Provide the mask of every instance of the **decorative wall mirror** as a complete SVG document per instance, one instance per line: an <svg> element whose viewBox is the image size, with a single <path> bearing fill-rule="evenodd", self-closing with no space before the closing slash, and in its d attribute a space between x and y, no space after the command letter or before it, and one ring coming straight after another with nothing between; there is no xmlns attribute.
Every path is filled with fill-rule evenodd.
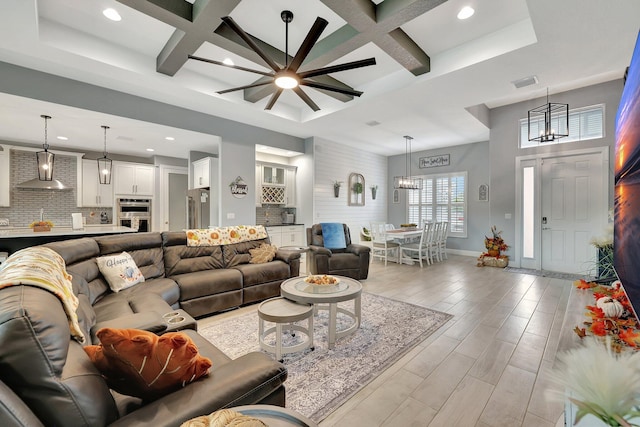
<svg viewBox="0 0 640 427"><path fill-rule="evenodd" d="M348 195L349 193L348 202L349 206L365 206L365 180L363 174L353 173L349 174L348 189Z"/></svg>

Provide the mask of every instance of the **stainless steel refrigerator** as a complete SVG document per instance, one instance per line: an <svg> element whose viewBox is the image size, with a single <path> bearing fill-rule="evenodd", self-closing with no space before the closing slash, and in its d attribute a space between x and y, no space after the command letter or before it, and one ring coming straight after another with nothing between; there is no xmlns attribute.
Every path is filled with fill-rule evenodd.
<svg viewBox="0 0 640 427"><path fill-rule="evenodd" d="M208 228L210 224L210 191L205 189L194 189L187 191L186 201L187 205L187 229Z"/></svg>

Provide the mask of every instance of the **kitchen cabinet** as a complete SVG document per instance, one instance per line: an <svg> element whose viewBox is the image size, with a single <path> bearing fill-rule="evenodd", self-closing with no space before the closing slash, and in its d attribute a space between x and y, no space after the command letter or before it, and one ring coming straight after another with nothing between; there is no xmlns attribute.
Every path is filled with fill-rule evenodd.
<svg viewBox="0 0 640 427"><path fill-rule="evenodd" d="M153 196L155 179L154 166L134 163L114 162L114 186L115 194L142 196Z"/></svg>
<svg viewBox="0 0 640 427"><path fill-rule="evenodd" d="M261 164L257 163L256 165L255 174L255 198L257 208L262 206L262 168Z"/></svg>
<svg viewBox="0 0 640 427"><path fill-rule="evenodd" d="M256 163L256 175L255 179L256 185L256 206L269 205L283 205L286 207L295 207L296 203L295 190L296 192L296 167L284 165L280 166L262 163Z"/></svg>
<svg viewBox="0 0 640 427"><path fill-rule="evenodd" d="M99 174L97 161L93 160L86 160L82 159L82 206L87 207L113 207L113 168L112 171L112 179L110 184L99 184Z"/></svg>
<svg viewBox="0 0 640 427"><path fill-rule="evenodd" d="M211 166L212 158L207 157L193 162L192 161L193 170L192 189L202 188L210 188Z"/></svg>
<svg viewBox="0 0 640 427"><path fill-rule="evenodd" d="M262 182L264 185L283 186L285 185L285 169L286 168L264 164L262 166Z"/></svg>
<svg viewBox="0 0 640 427"><path fill-rule="evenodd" d="M286 169L286 174L285 197L285 207L296 207L296 174L297 170L294 166Z"/></svg>
<svg viewBox="0 0 640 427"><path fill-rule="evenodd" d="M306 241L304 225L285 225L281 226L275 226L265 227L270 239L271 244L275 245L280 248L289 246L302 248L306 246ZM307 274L306 253L302 253L300 259L300 274Z"/></svg>
<svg viewBox="0 0 640 427"><path fill-rule="evenodd" d="M10 206L10 151L9 146L0 145L0 206L6 207Z"/></svg>

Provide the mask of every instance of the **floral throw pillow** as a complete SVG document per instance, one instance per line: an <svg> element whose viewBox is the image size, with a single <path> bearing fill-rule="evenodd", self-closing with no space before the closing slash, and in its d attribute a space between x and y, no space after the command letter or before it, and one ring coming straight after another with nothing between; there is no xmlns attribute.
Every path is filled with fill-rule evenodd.
<svg viewBox="0 0 640 427"><path fill-rule="evenodd" d="M277 251L277 246L264 243L256 248L249 250L251 257L250 263L255 264L266 263L272 261Z"/></svg>
<svg viewBox="0 0 640 427"><path fill-rule="evenodd" d="M131 256L125 251L120 254L100 257L96 259L97 264L100 271L107 281L110 287L113 292L118 292L122 290L144 281L144 277L138 268Z"/></svg>

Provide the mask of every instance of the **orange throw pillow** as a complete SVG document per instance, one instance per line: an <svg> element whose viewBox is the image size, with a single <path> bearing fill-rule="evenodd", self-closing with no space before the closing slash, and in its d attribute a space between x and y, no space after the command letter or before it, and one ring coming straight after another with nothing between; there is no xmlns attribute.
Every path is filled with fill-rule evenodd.
<svg viewBox="0 0 640 427"><path fill-rule="evenodd" d="M208 374L212 364L211 360L200 355L196 346L188 335L180 332L167 333L161 336L144 330L103 328L96 333L102 345L85 346L85 351L104 377L111 388L119 393L139 397L145 400L155 399L173 391Z"/></svg>

